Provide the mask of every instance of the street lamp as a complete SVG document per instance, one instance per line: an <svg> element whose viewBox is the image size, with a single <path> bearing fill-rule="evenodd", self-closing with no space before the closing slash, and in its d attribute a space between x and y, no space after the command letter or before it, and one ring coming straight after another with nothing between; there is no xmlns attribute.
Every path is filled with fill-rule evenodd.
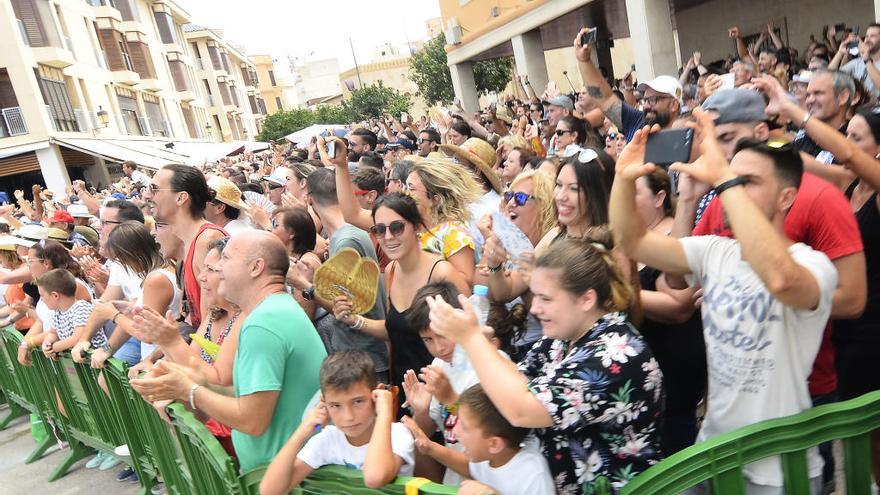
<svg viewBox="0 0 880 495"><path fill-rule="evenodd" d="M99 108L96 114L102 128L108 126L109 120L109 113L103 109L99 104Z"/></svg>

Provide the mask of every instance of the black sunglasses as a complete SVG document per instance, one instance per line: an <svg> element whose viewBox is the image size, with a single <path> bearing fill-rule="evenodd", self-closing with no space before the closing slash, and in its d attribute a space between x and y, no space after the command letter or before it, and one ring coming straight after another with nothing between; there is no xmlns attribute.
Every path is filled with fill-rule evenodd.
<svg viewBox="0 0 880 495"><path fill-rule="evenodd" d="M370 228L370 232L374 234L379 236L384 237L386 233L386 230L390 230L392 236L397 236L401 235L404 231L406 227L406 223L403 221L394 221L387 225L382 223L376 224Z"/></svg>
<svg viewBox="0 0 880 495"><path fill-rule="evenodd" d="M560 137L567 133L571 133L572 131L570 130L566 130L558 129L555 131L555 135Z"/></svg>
<svg viewBox="0 0 880 495"><path fill-rule="evenodd" d="M511 201L511 199L515 199L515 204L520 207L525 206L528 200L535 197L532 195L530 195L523 192L517 192L505 191L504 194L504 199L506 203Z"/></svg>

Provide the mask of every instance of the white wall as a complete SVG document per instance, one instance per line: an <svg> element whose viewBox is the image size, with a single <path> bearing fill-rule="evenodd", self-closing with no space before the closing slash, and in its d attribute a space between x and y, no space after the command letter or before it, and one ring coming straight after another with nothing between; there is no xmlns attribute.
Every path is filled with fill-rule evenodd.
<svg viewBox="0 0 880 495"><path fill-rule="evenodd" d="M702 51L704 64L735 53L734 43L727 37L727 28L737 24L744 35L757 34L770 19L783 29L782 40L786 42L786 25L790 44L801 53L807 48L810 34L821 36L823 25L842 23L860 26L863 32L866 25L874 21L874 3L870 0L736 0L712 0L706 3L675 13L682 59L686 60L694 50Z"/></svg>

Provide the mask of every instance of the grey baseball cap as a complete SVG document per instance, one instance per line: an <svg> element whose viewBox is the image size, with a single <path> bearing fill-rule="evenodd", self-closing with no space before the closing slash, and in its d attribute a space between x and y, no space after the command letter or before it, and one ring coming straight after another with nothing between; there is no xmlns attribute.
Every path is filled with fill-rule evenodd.
<svg viewBox="0 0 880 495"><path fill-rule="evenodd" d="M742 88L735 88L717 91L706 100L701 107L705 110L715 112L718 116L715 120L716 125L731 123L741 123L762 122L767 119L765 108L766 104L761 94L754 90Z"/></svg>
<svg viewBox="0 0 880 495"><path fill-rule="evenodd" d="M559 95L549 99L544 103L551 105L558 106L570 110L574 109L574 104L572 100L567 96L563 95Z"/></svg>

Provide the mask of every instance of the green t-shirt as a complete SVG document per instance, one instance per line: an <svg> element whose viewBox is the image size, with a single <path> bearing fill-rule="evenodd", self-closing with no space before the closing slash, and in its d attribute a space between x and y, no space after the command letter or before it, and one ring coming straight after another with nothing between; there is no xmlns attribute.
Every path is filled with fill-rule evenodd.
<svg viewBox="0 0 880 495"><path fill-rule="evenodd" d="M264 299L245 320L241 329L233 371L233 382L237 397L265 391L280 391L270 425L261 436L249 435L233 430L232 435L233 444L243 471L268 464L283 446L298 426L306 406L319 388L319 369L326 355L323 344L309 319L293 298L287 294L275 294Z"/></svg>

